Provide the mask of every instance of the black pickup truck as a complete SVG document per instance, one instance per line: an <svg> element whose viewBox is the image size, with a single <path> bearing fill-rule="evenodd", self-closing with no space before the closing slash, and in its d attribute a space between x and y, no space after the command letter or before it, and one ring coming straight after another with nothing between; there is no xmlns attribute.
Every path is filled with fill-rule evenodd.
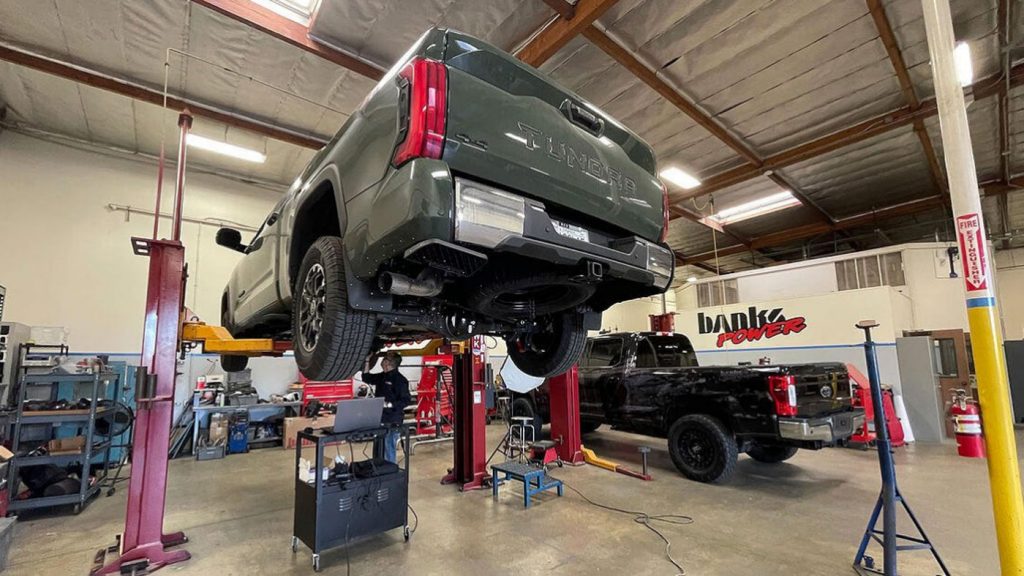
<svg viewBox="0 0 1024 576"><path fill-rule="evenodd" d="M581 429L586 434L606 423L620 430L668 438L668 447L673 463L686 477L700 482L723 483L733 475L738 455L742 452L761 462L775 463L790 459L800 448L817 449L845 441L862 422L863 412L852 407L846 366L840 363L754 366L699 366L689 338L680 334L646 332L606 334L589 339L579 366ZM538 424L548 420L549 405L546 384L529 394L517 396L512 403L514 415L535 415Z"/></svg>

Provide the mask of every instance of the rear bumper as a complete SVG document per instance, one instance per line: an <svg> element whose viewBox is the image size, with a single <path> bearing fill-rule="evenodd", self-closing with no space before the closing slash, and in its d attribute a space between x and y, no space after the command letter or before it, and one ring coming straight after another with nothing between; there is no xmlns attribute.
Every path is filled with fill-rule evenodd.
<svg viewBox="0 0 1024 576"><path fill-rule="evenodd" d="M655 288L660 292L667 288L671 282L675 266L674 255L669 248L636 236L612 238L598 231L588 230L590 241L567 236L557 232L558 226L542 203L485 185L456 178L456 214L455 241L487 248L492 252L513 254L562 266L584 268L596 262L604 276ZM585 230L579 226L572 227Z"/></svg>
<svg viewBox="0 0 1024 576"><path fill-rule="evenodd" d="M864 413L858 409L817 418L779 418L778 423L780 436L786 440L830 443L847 439L864 423Z"/></svg>

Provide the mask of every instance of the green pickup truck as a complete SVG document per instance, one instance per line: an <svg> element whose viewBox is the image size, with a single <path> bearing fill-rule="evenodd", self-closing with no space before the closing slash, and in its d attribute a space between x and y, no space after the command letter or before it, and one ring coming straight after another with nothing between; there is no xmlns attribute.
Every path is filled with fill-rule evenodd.
<svg viewBox="0 0 1024 576"><path fill-rule="evenodd" d="M515 363L526 373L542 377L566 371L582 354L587 330L600 328L601 312L617 302L665 292L673 277L674 255L664 242L668 221L667 193L657 177L653 150L635 134L587 102L501 50L453 30L430 29L383 78L327 145L317 153L247 245L237 230L220 229L216 242L244 254L222 295L222 324L236 337L292 338L298 367L311 380L335 380L352 376L383 342L439 337L456 340L489 333L504 338ZM225 370L244 369L245 357L223 357Z"/></svg>

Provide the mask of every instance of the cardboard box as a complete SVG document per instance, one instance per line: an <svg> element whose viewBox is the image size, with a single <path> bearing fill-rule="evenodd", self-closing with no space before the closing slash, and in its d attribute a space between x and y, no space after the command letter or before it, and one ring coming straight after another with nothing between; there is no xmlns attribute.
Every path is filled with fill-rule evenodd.
<svg viewBox="0 0 1024 576"><path fill-rule="evenodd" d="M310 418L298 417L284 418L282 446L287 449L295 449L297 437L298 432L303 430L308 427L316 428L333 427L334 423L334 415L325 415L314 419ZM303 445L313 445L307 441Z"/></svg>
<svg viewBox="0 0 1024 576"><path fill-rule="evenodd" d="M84 436L75 436L75 437L55 439L49 441L47 445L49 455L76 454L83 453L86 439Z"/></svg>
<svg viewBox="0 0 1024 576"><path fill-rule="evenodd" d="M226 444L228 433L228 419L226 415L222 413L211 413L208 434L208 445L213 445Z"/></svg>
<svg viewBox="0 0 1024 576"><path fill-rule="evenodd" d="M13 458L14 454L8 449L0 444L0 462L5 462Z"/></svg>

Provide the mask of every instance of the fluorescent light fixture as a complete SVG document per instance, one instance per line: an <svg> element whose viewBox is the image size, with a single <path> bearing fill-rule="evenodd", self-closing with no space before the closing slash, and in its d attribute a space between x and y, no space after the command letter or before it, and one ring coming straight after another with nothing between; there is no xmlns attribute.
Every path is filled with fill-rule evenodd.
<svg viewBox="0 0 1024 576"><path fill-rule="evenodd" d="M187 139L187 144L192 147L228 156L245 161L256 163L264 163L266 159L266 155L260 152L197 135L193 133L189 133Z"/></svg>
<svg viewBox="0 0 1024 576"><path fill-rule="evenodd" d="M661 178L684 189L692 189L700 186L701 182L696 178L681 169L677 167L670 167L660 172Z"/></svg>
<svg viewBox="0 0 1024 576"><path fill-rule="evenodd" d="M970 46L967 42L959 42L954 49L954 60L957 76L961 86L964 87L970 86L973 82L973 69Z"/></svg>
<svg viewBox="0 0 1024 576"><path fill-rule="evenodd" d="M689 283L695 283L698 279L696 278L698 277L692 276L686 279L686 281Z"/></svg>
<svg viewBox="0 0 1024 576"><path fill-rule="evenodd" d="M722 210L712 217L722 225L726 225L773 212L799 204L799 200L793 196L791 192L787 190Z"/></svg>

